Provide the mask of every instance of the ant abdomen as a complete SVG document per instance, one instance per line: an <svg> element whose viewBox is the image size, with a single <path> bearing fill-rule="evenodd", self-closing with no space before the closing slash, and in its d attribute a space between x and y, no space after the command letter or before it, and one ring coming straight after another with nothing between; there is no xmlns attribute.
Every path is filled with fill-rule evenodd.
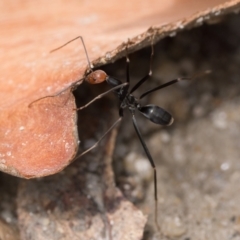
<svg viewBox="0 0 240 240"><path fill-rule="evenodd" d="M160 107L155 105L151 105L153 104L149 105L138 107L138 110L147 118L154 123L157 124L165 126L168 126L172 124L174 120L171 114L166 111Z"/></svg>

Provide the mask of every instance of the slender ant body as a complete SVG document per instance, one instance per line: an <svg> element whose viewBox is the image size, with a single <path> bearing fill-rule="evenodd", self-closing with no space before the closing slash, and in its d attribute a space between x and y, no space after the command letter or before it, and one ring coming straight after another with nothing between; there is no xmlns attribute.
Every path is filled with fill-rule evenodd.
<svg viewBox="0 0 240 240"><path fill-rule="evenodd" d="M82 107L75 109L76 110L81 110L85 108L97 100L109 93L112 92L116 95L119 100L119 118L104 134L94 145L76 157L77 158L85 154L95 148L104 137L121 121L124 115L124 110L128 109L132 116L132 122L135 130L143 148L152 167L154 172L154 188L155 210L155 222L159 230L160 228L158 222L158 207L157 203L158 199L157 186L157 173L154 161L148 148L144 140L137 124L135 116L135 112L138 111L145 117L152 122L156 124L164 126L170 126L173 122L173 118L170 113L158 106L151 104L143 106L141 105L140 100L149 94L158 90L166 87L183 80L190 80L193 78L178 78L168 82L149 90L145 92L138 98L133 95L134 91L138 89L143 83L147 81L152 74L151 68L154 51L152 43L152 50L150 59L150 63L149 72L141 79L130 89L129 59L127 54L128 44L126 47L126 82L123 82L113 77L107 75L104 71L100 70L93 70L93 66L91 65L85 45L82 37L78 36L61 46L51 51L52 52L60 49L70 43L78 39L82 42L87 59L90 72L86 75L87 76L83 79L91 84L97 84L106 81L111 88L111 89L101 94ZM31 103L29 107L34 103L44 98L49 97L54 97L62 93L65 89L64 90L52 96L47 96L36 100ZM70 88L74 89L78 82L83 80L82 78L80 80L69 86Z"/></svg>

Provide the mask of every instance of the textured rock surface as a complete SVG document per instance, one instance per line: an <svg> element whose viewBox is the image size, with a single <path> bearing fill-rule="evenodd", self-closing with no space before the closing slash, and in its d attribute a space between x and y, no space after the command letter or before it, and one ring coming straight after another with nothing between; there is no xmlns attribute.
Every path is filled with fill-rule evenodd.
<svg viewBox="0 0 240 240"><path fill-rule="evenodd" d="M168 38L156 46L153 67L154 77L145 84L140 92L179 76L187 76L210 69L213 73L190 82L185 82L157 92L146 99L146 103L157 104L171 112L175 119L174 125L168 128L161 128L148 122L140 116L137 118L145 139L156 162L158 171L159 215L159 221L163 232L169 239L239 239L239 233L239 141L239 63L239 16L234 16L217 25L205 26L185 33L177 34L176 38ZM111 157L116 131L101 143L99 148L77 161L57 175L38 180L20 180L3 173L0 174L0 216L5 222L2 228L5 232L7 222L7 229L16 234L14 226L18 225L23 239L43 239L50 236L57 239L88 237L95 239L108 238L112 235L114 239L140 239L145 221L144 215L126 200L114 186L111 164ZM146 214L151 214L143 239L158 239L159 235L152 220L154 211L151 171L133 128L131 121L126 114L126 118L121 127L114 157L118 174L117 181L129 198ZM117 100L111 95L94 104L79 115L79 130L81 138L80 151L90 145L101 136L117 117ZM132 81L139 79L148 71L149 59L149 51L145 50L130 57ZM80 85L77 96L79 106L106 89L99 86ZM115 65L111 65L107 72L117 76L121 79L125 79L125 59ZM36 108L43 108L46 104L38 103ZM60 103L66 99L64 95L59 99ZM120 165L123 161L128 169ZM36 154L42 149L38 147ZM18 220L16 216L16 208L18 213ZM131 174L126 174L129 169Z"/></svg>

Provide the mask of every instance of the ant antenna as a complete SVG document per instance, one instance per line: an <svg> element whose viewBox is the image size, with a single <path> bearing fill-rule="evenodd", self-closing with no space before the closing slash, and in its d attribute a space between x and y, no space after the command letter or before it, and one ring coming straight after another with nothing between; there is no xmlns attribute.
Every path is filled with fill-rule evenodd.
<svg viewBox="0 0 240 240"><path fill-rule="evenodd" d="M89 58L85 44L83 39L82 36L79 36L67 42L61 46L50 51L50 53L54 52L64 47L70 43L78 39L80 39L83 45L85 53L90 71L85 77L86 78L82 78L73 83L69 86L65 88L59 92L53 95L50 95L39 98L31 102L28 106L29 107L33 106L32 105L40 100L50 97L55 97L59 95L65 91L70 88L74 89L78 82L82 81L83 79L87 82L91 84L97 84L102 82L105 81L108 76L107 75L104 71L100 70L93 70L93 66L90 61Z"/></svg>
<svg viewBox="0 0 240 240"><path fill-rule="evenodd" d="M82 37L83 36L79 36L67 42L61 46L50 51L50 53L54 52L64 47L70 43L78 39L80 39L82 43L85 53L88 63L89 68L93 73L93 67L89 59L89 58L86 48L84 41Z"/></svg>

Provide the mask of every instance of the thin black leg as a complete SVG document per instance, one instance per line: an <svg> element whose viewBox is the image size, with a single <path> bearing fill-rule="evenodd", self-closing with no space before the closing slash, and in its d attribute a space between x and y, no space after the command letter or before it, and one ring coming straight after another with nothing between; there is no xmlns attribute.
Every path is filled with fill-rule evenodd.
<svg viewBox="0 0 240 240"><path fill-rule="evenodd" d="M145 142L144 141L139 129L137 125L137 123L133 111L132 113L132 119L135 130L147 156L152 167L154 172L154 189L155 207L155 220L156 226L160 229L158 222L158 202L157 185L157 173L156 169L155 164L149 151Z"/></svg>
<svg viewBox="0 0 240 240"><path fill-rule="evenodd" d="M130 82L130 76L129 69L130 61L128 55L128 48L126 45L126 80L129 84Z"/></svg>
<svg viewBox="0 0 240 240"><path fill-rule="evenodd" d="M196 74L192 77L184 77L175 79L163 84L159 86L149 90L143 93L140 97L140 99L141 99L147 95L153 92L166 87L176 83L180 81L188 80L192 80L197 78L211 73L211 70L207 70L201 73Z"/></svg>
<svg viewBox="0 0 240 240"><path fill-rule="evenodd" d="M149 90L143 93L140 97L140 99L141 99L147 95L153 92L166 87L176 83L183 80L190 80L193 78L184 77L182 78L178 78L170 81L159 86Z"/></svg>
<svg viewBox="0 0 240 240"><path fill-rule="evenodd" d="M78 159L80 157L84 155L93 149L97 147L100 142L112 129L116 127L116 126L122 119L122 117L121 117L105 132L104 134L93 146L89 148L85 151L81 153L81 154L74 158L74 159Z"/></svg>
<svg viewBox="0 0 240 240"><path fill-rule="evenodd" d="M134 85L130 92L130 94L131 94L143 84L150 76L149 72L147 75L143 77L140 81L135 84L137 85Z"/></svg>
<svg viewBox="0 0 240 240"><path fill-rule="evenodd" d="M136 83L130 91L130 95L132 93L142 85L152 74L152 64L154 53L153 43L151 46L151 54L150 58L149 71L147 75L143 77L140 81Z"/></svg>
<svg viewBox="0 0 240 240"><path fill-rule="evenodd" d="M128 85L128 83L124 83L119 85L115 87L114 87L107 91L99 95L83 106L75 109L73 110L79 111L77 110L81 110L87 107L94 102L99 99L111 92L113 92L113 91L123 87L127 85Z"/></svg>

